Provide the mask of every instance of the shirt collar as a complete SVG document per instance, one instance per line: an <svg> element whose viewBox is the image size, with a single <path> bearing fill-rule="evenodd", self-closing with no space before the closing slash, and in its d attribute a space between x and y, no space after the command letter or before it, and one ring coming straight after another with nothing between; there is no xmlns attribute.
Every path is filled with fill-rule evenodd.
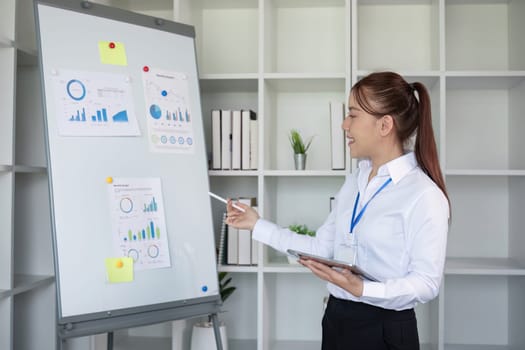
<svg viewBox="0 0 525 350"><path fill-rule="evenodd" d="M379 176L390 176L394 184L396 184L406 175L412 170L418 166L416 158L414 152L409 152L401 156L388 162L380 167L377 174ZM371 161L368 159L364 159L359 162L359 167L364 173L365 169L367 172L371 167Z"/></svg>

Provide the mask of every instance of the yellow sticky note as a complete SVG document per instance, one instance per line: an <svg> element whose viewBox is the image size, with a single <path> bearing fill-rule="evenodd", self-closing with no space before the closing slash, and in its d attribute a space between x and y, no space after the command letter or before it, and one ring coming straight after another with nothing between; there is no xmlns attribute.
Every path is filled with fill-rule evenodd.
<svg viewBox="0 0 525 350"><path fill-rule="evenodd" d="M104 41L99 41L98 45L101 63L106 64L119 65L123 66L127 66L127 59L124 44L120 42Z"/></svg>
<svg viewBox="0 0 525 350"><path fill-rule="evenodd" d="M108 281L111 283L129 282L133 281L133 259L128 257L118 257L116 258L106 258L105 263Z"/></svg>

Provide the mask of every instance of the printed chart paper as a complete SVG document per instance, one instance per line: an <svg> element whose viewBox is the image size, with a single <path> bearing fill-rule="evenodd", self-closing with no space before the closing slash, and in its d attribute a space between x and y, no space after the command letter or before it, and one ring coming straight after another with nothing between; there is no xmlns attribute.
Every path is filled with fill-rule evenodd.
<svg viewBox="0 0 525 350"><path fill-rule="evenodd" d="M111 74L96 72L91 72L61 70L53 72L56 109L56 115L59 135L64 136L135 136L140 135L139 129L134 110L131 85L127 76L120 74Z"/></svg>
<svg viewBox="0 0 525 350"><path fill-rule="evenodd" d="M188 80L186 74L182 73L162 71L148 67L144 67L143 72L143 81L145 97L146 113L148 124L148 138L151 152L174 153L183 153L194 154L194 146L193 119L190 108L188 89Z"/></svg>
<svg viewBox="0 0 525 350"><path fill-rule="evenodd" d="M160 178L115 178L108 184L110 201L115 256L124 256L133 258L135 271L167 267L171 266L162 193Z"/></svg>

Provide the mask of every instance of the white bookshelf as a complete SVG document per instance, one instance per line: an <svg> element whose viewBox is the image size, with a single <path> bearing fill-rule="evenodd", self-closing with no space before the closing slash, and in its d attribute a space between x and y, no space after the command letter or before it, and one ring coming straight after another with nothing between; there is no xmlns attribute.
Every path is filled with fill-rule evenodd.
<svg viewBox="0 0 525 350"><path fill-rule="evenodd" d="M329 154L328 101L346 102L349 89L357 80L375 70L395 69L410 81L422 81L431 92L433 120L439 154L452 203L452 216L444 281L439 298L416 308L420 338L423 350L506 350L524 348L525 294L525 148L523 142L525 99L525 0L151 0L101 0L97 2L195 25L202 103L206 140L211 140L210 110L249 108L257 112L259 123L259 170L242 171L209 171L211 190L224 197L257 196L261 215L284 226L298 222L317 228L328 214L329 197L334 195L353 166L348 158L345 171L330 171ZM12 349L15 342L28 349L32 344L21 338L17 323L29 323L29 331L48 341L29 316L31 310L41 310L40 321L54 316L45 300L55 302L50 282L52 271L48 253L38 249L49 244L39 229L49 224L39 205L47 202L45 166L40 128L39 102L23 93L35 94L36 63L30 1L3 0L0 8L0 80L0 112L10 118L0 118L0 190L10 195L0 197L0 219L7 234L0 235L0 348ZM224 306L230 349L267 350L320 349L322 300L327 293L324 285L301 266L288 264L285 256L259 244L258 266L220 266L219 270L230 272L237 290ZM286 132L295 126L307 137L315 135L305 171L295 171ZM130 349L139 344L153 344L151 339L129 336L119 340ZM224 206L215 201L212 206L217 234ZM169 348L169 343L159 339L158 348ZM27 276L24 283L17 276Z"/></svg>
<svg viewBox="0 0 525 350"><path fill-rule="evenodd" d="M55 300L48 192L39 73L37 65L33 10L33 2L28 0L5 0L0 6L0 73L2 77L0 103L0 187L0 220L3 224L0 242L0 349L54 349L56 345L55 318Z"/></svg>
<svg viewBox="0 0 525 350"><path fill-rule="evenodd" d="M422 349L457 350L501 350L525 346L525 339L514 325L524 323L525 303L520 296L525 290L525 236L521 231L525 223L521 210L525 204L525 157L520 136L525 127L525 98L525 43L520 38L525 29L525 2L514 0L328 0L219 0L159 0L146 8L135 1L120 1L113 4L151 14L154 9L160 15L195 25L206 137L211 140L209 114L210 109L250 108L257 112L259 123L259 169L254 171L209 171L211 190L225 197L258 196L260 214L282 225L300 222L317 228L328 214L328 198L334 194L352 169L348 160L345 171L331 171L327 156L329 150L327 117L328 101L344 101L353 83L372 71L387 69L398 71L410 81L422 81L429 89L439 154L452 200L452 217L444 282L440 296L430 303L416 308ZM230 272L240 288L225 307L234 314L251 307L252 319L231 317L228 321L230 344L243 344L243 348L261 350L318 349L320 345L321 302L326 293L324 283L312 277L304 267L288 264L285 256L266 247L259 246L259 266L221 266L219 270ZM299 127L305 136L315 135L305 171L295 171L285 132L291 127ZM214 202L213 209L218 233L223 206ZM320 308L303 308L318 300ZM296 203L308 203L299 209Z"/></svg>
<svg viewBox="0 0 525 350"><path fill-rule="evenodd" d="M3 78L0 82L0 112L3 117L0 120L0 130L1 134L0 141L0 194L0 220L3 224L3 229L0 238L0 348L12 349L13 343L13 329L12 325L13 307L12 291L13 287L13 257L12 253L13 237L13 201L14 175L12 171L13 162L14 118L15 105L14 101L15 71L15 49L13 44L15 36L15 1L3 1L0 5L0 36L1 40L0 49L0 74Z"/></svg>

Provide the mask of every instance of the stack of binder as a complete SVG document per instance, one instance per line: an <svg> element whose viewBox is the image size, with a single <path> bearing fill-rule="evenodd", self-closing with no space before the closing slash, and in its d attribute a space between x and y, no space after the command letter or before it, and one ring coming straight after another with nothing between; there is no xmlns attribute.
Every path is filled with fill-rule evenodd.
<svg viewBox="0 0 525 350"><path fill-rule="evenodd" d="M256 170L258 166L258 125L257 116L255 112L251 110L218 110L212 110L212 169L221 170Z"/></svg>

